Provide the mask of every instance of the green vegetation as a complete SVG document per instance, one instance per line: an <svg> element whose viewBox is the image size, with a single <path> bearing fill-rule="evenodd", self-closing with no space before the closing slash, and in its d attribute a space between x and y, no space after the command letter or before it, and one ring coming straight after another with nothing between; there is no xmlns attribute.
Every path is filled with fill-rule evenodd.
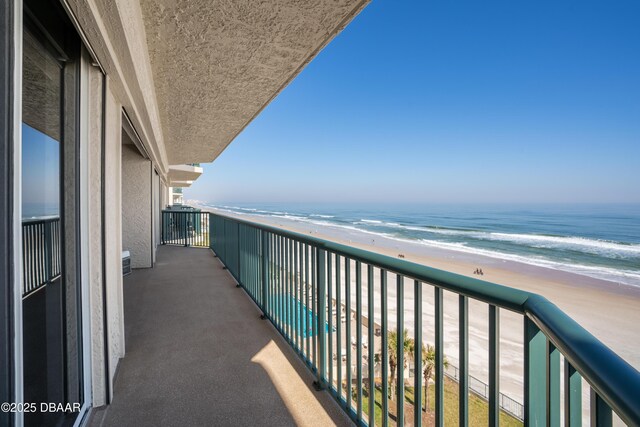
<svg viewBox="0 0 640 427"><path fill-rule="evenodd" d="M423 375L424 381L423 386L430 383L430 379L433 377L436 364L436 352L434 347L430 345L422 345L422 357ZM431 407L429 400L429 398L431 387L422 394L425 400L422 407ZM443 359L443 364L444 368L448 368L449 363L445 356Z"/></svg>
<svg viewBox="0 0 640 427"><path fill-rule="evenodd" d="M446 377L444 391L444 413L446 426L458 426L458 384ZM474 394L470 393L469 398L469 425L473 426L480 425L488 425L488 403ZM411 420L412 423L414 417L413 406L414 396L412 387L405 387L405 412L404 410L405 421ZM375 425L382 425L382 393L380 388L376 386L375 395ZM515 418L502 411L500 412L500 425L507 427L522 427L523 423ZM434 424L433 421L435 406L435 399L430 399L430 405L429 412L422 412L424 426L430 426ZM396 415L396 402L389 400L389 425L395 425ZM369 403L368 393L363 388L363 398L362 403L364 416L368 413ZM429 386L431 396L435 396L434 384ZM354 403L357 398L354 393L353 397ZM423 388L423 396L425 391Z"/></svg>
<svg viewBox="0 0 640 427"><path fill-rule="evenodd" d="M388 335L388 339L389 373L389 382L391 395L395 395L395 392L397 384L396 378L398 362L397 357L398 339L399 337L397 331L389 330ZM403 368L406 368L406 358L408 354L412 354L414 350L413 343L414 345L414 340L408 337L408 329L403 329L402 338L403 360L402 359Z"/></svg>

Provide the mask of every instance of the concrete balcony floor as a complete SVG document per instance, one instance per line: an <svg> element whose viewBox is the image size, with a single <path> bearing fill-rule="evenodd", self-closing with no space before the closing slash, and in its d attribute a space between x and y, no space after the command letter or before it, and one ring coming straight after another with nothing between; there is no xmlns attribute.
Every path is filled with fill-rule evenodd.
<svg viewBox="0 0 640 427"><path fill-rule="evenodd" d="M124 296L126 339L126 355L120 362L111 405L97 412L92 419L92 426L237 426L260 425L274 426L297 425L319 426L352 424L328 393L314 391L312 386L313 376L294 352L268 321L259 319L260 312L245 292L238 288L209 249L163 246L158 249L157 262L153 269L136 270L124 281Z"/></svg>

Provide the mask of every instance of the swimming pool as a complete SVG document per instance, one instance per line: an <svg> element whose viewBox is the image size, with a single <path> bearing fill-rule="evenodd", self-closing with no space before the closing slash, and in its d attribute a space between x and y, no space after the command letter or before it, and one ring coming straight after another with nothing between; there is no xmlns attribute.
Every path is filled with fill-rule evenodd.
<svg viewBox="0 0 640 427"><path fill-rule="evenodd" d="M293 310L290 316L284 315L277 316L283 319L284 323L296 329L295 321L296 311L297 313L300 330L299 335L304 338L313 337L318 324L318 318L303 302L290 295L276 295L275 303L276 307L274 307L276 312L282 308L277 304L286 304L285 310L286 310L292 307ZM325 331L329 333L329 326L327 322L325 322ZM331 331L335 331L334 327Z"/></svg>

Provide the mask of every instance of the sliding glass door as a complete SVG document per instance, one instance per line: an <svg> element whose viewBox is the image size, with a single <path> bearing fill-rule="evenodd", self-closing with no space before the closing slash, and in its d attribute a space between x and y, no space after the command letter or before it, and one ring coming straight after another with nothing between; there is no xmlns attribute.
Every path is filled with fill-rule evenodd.
<svg viewBox="0 0 640 427"><path fill-rule="evenodd" d="M23 42L22 143L23 279L22 290L23 328L23 366L24 402L36 403L37 411L24 413L25 426L53 425L72 425L83 401L82 366L79 230L79 155L78 120L80 64L80 43L64 12L57 7L57 2L39 1L25 1ZM42 411L44 404L58 404L55 411Z"/></svg>

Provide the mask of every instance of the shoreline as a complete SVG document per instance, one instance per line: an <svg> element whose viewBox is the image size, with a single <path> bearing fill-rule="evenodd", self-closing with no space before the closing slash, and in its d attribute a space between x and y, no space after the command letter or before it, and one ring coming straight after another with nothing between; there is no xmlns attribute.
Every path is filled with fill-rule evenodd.
<svg viewBox="0 0 640 427"><path fill-rule="evenodd" d="M374 240L366 233L322 226L280 218L275 219L247 214L237 215L206 206L198 205L203 210L272 226L324 239L397 258L399 254L404 254L404 260L542 295L551 301L634 367L640 370L640 353L637 346L640 341L640 288L554 269L447 249L425 247L419 244L403 243L376 235ZM520 401L522 397L522 384L518 377L522 377L522 317L501 309L501 390ZM470 372L482 379L486 376L486 337L487 315L482 303L474 304L470 302L470 336L475 337L475 342L470 342L470 359L476 359L475 368ZM445 354L457 356L457 309L450 308L445 314ZM405 296L405 318L412 319L412 286L408 286ZM425 313L429 318L433 311L431 295L423 296ZM453 306L457 300L453 293L445 292L445 306ZM478 276L472 273L477 268L482 268L484 275ZM425 342L434 342L427 331L424 337Z"/></svg>

